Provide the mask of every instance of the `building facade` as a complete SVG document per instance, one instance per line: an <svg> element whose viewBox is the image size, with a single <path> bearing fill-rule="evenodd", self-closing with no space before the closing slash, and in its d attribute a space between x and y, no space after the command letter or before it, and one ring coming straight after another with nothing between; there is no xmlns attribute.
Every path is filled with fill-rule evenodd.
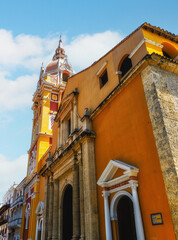
<svg viewBox="0 0 178 240"><path fill-rule="evenodd" d="M44 225L43 234L44 239L58 239L62 240L77 239L105 239L109 240L114 239L176 239L177 233L176 197L177 171L176 139L177 127L177 91L178 73L177 62L178 50L177 39L175 35L145 23L137 29L90 67L69 78L53 127L53 142L46 164L41 172L45 179Z"/></svg>
<svg viewBox="0 0 178 240"><path fill-rule="evenodd" d="M8 239L11 240L20 240L20 236L22 217L22 213L24 197L24 190L26 179L25 177L16 187L14 191L14 194L12 204L11 202L9 210L8 227Z"/></svg>
<svg viewBox="0 0 178 240"><path fill-rule="evenodd" d="M0 209L0 239L3 240L7 240L9 236L9 231L8 224L10 212L10 207L14 200L16 186L18 186L14 183L8 190L5 194L3 198L3 202L2 205Z"/></svg>
<svg viewBox="0 0 178 240"><path fill-rule="evenodd" d="M177 172L178 166L176 141L177 137L177 118L178 50L177 37L173 34L148 24L144 23L101 58L89 67L77 74L73 75L73 71L67 60L61 40L51 63L47 65L46 69L42 68L33 101L34 116L31 147L29 151L28 172L26 182L21 235L21 239L26 240L50 239L67 240L112 240L121 239L138 240L169 239L174 240L178 235L176 207Z"/></svg>
<svg viewBox="0 0 178 240"><path fill-rule="evenodd" d="M7 240L8 238L8 226L7 228L8 222L9 210L10 204L3 204L0 209L0 240Z"/></svg>
<svg viewBox="0 0 178 240"><path fill-rule="evenodd" d="M22 217L22 212L24 196L24 190L26 178L24 178L18 185L14 183L9 189L6 193L3 198L3 203L0 209L0 239L3 240L20 240L21 223Z"/></svg>

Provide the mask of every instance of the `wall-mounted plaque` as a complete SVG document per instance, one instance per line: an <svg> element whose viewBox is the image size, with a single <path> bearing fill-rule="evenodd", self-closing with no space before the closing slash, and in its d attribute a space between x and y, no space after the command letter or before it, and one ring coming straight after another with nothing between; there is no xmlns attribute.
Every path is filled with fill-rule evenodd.
<svg viewBox="0 0 178 240"><path fill-rule="evenodd" d="M152 225L158 225L163 224L162 214L160 213L155 213L150 215L152 216L151 217Z"/></svg>

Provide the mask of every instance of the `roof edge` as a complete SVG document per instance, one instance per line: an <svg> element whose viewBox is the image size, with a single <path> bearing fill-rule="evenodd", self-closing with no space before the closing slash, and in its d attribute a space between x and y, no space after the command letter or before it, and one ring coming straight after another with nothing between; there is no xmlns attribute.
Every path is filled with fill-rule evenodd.
<svg viewBox="0 0 178 240"><path fill-rule="evenodd" d="M177 43L178 41L178 36L176 36L176 35L172 33L167 31L167 30L162 29L159 27L153 26L150 24L146 22L145 22L142 24L127 36L116 45L110 50L100 58L97 60L92 64L88 67L75 74L68 79L72 79L74 76L78 75L83 72L87 70L97 63L111 52L120 45L124 42L131 36L140 29L143 28L146 30L147 29L158 34L159 35L161 35Z"/></svg>

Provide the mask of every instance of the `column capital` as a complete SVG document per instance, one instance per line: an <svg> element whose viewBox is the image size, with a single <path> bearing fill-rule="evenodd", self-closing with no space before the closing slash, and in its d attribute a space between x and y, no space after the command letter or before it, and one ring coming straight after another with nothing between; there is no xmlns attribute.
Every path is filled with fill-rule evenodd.
<svg viewBox="0 0 178 240"><path fill-rule="evenodd" d="M138 181L134 180L130 180L129 182L131 186L132 189L137 189L138 185Z"/></svg>
<svg viewBox="0 0 178 240"><path fill-rule="evenodd" d="M49 178L49 182L51 183L55 182L53 180L53 176L50 176Z"/></svg>
<svg viewBox="0 0 178 240"><path fill-rule="evenodd" d="M106 198L110 196L110 193L106 191L103 191L102 194L103 197Z"/></svg>

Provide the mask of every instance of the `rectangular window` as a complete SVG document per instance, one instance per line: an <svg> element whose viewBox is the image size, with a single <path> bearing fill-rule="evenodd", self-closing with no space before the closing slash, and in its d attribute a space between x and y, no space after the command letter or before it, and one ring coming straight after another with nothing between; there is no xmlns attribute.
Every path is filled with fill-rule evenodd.
<svg viewBox="0 0 178 240"><path fill-rule="evenodd" d="M68 137L71 133L71 119L70 117L67 121L68 127Z"/></svg>
<svg viewBox="0 0 178 240"><path fill-rule="evenodd" d="M102 74L99 79L100 79L100 88L101 88L108 82L108 78L107 71L106 69Z"/></svg>

